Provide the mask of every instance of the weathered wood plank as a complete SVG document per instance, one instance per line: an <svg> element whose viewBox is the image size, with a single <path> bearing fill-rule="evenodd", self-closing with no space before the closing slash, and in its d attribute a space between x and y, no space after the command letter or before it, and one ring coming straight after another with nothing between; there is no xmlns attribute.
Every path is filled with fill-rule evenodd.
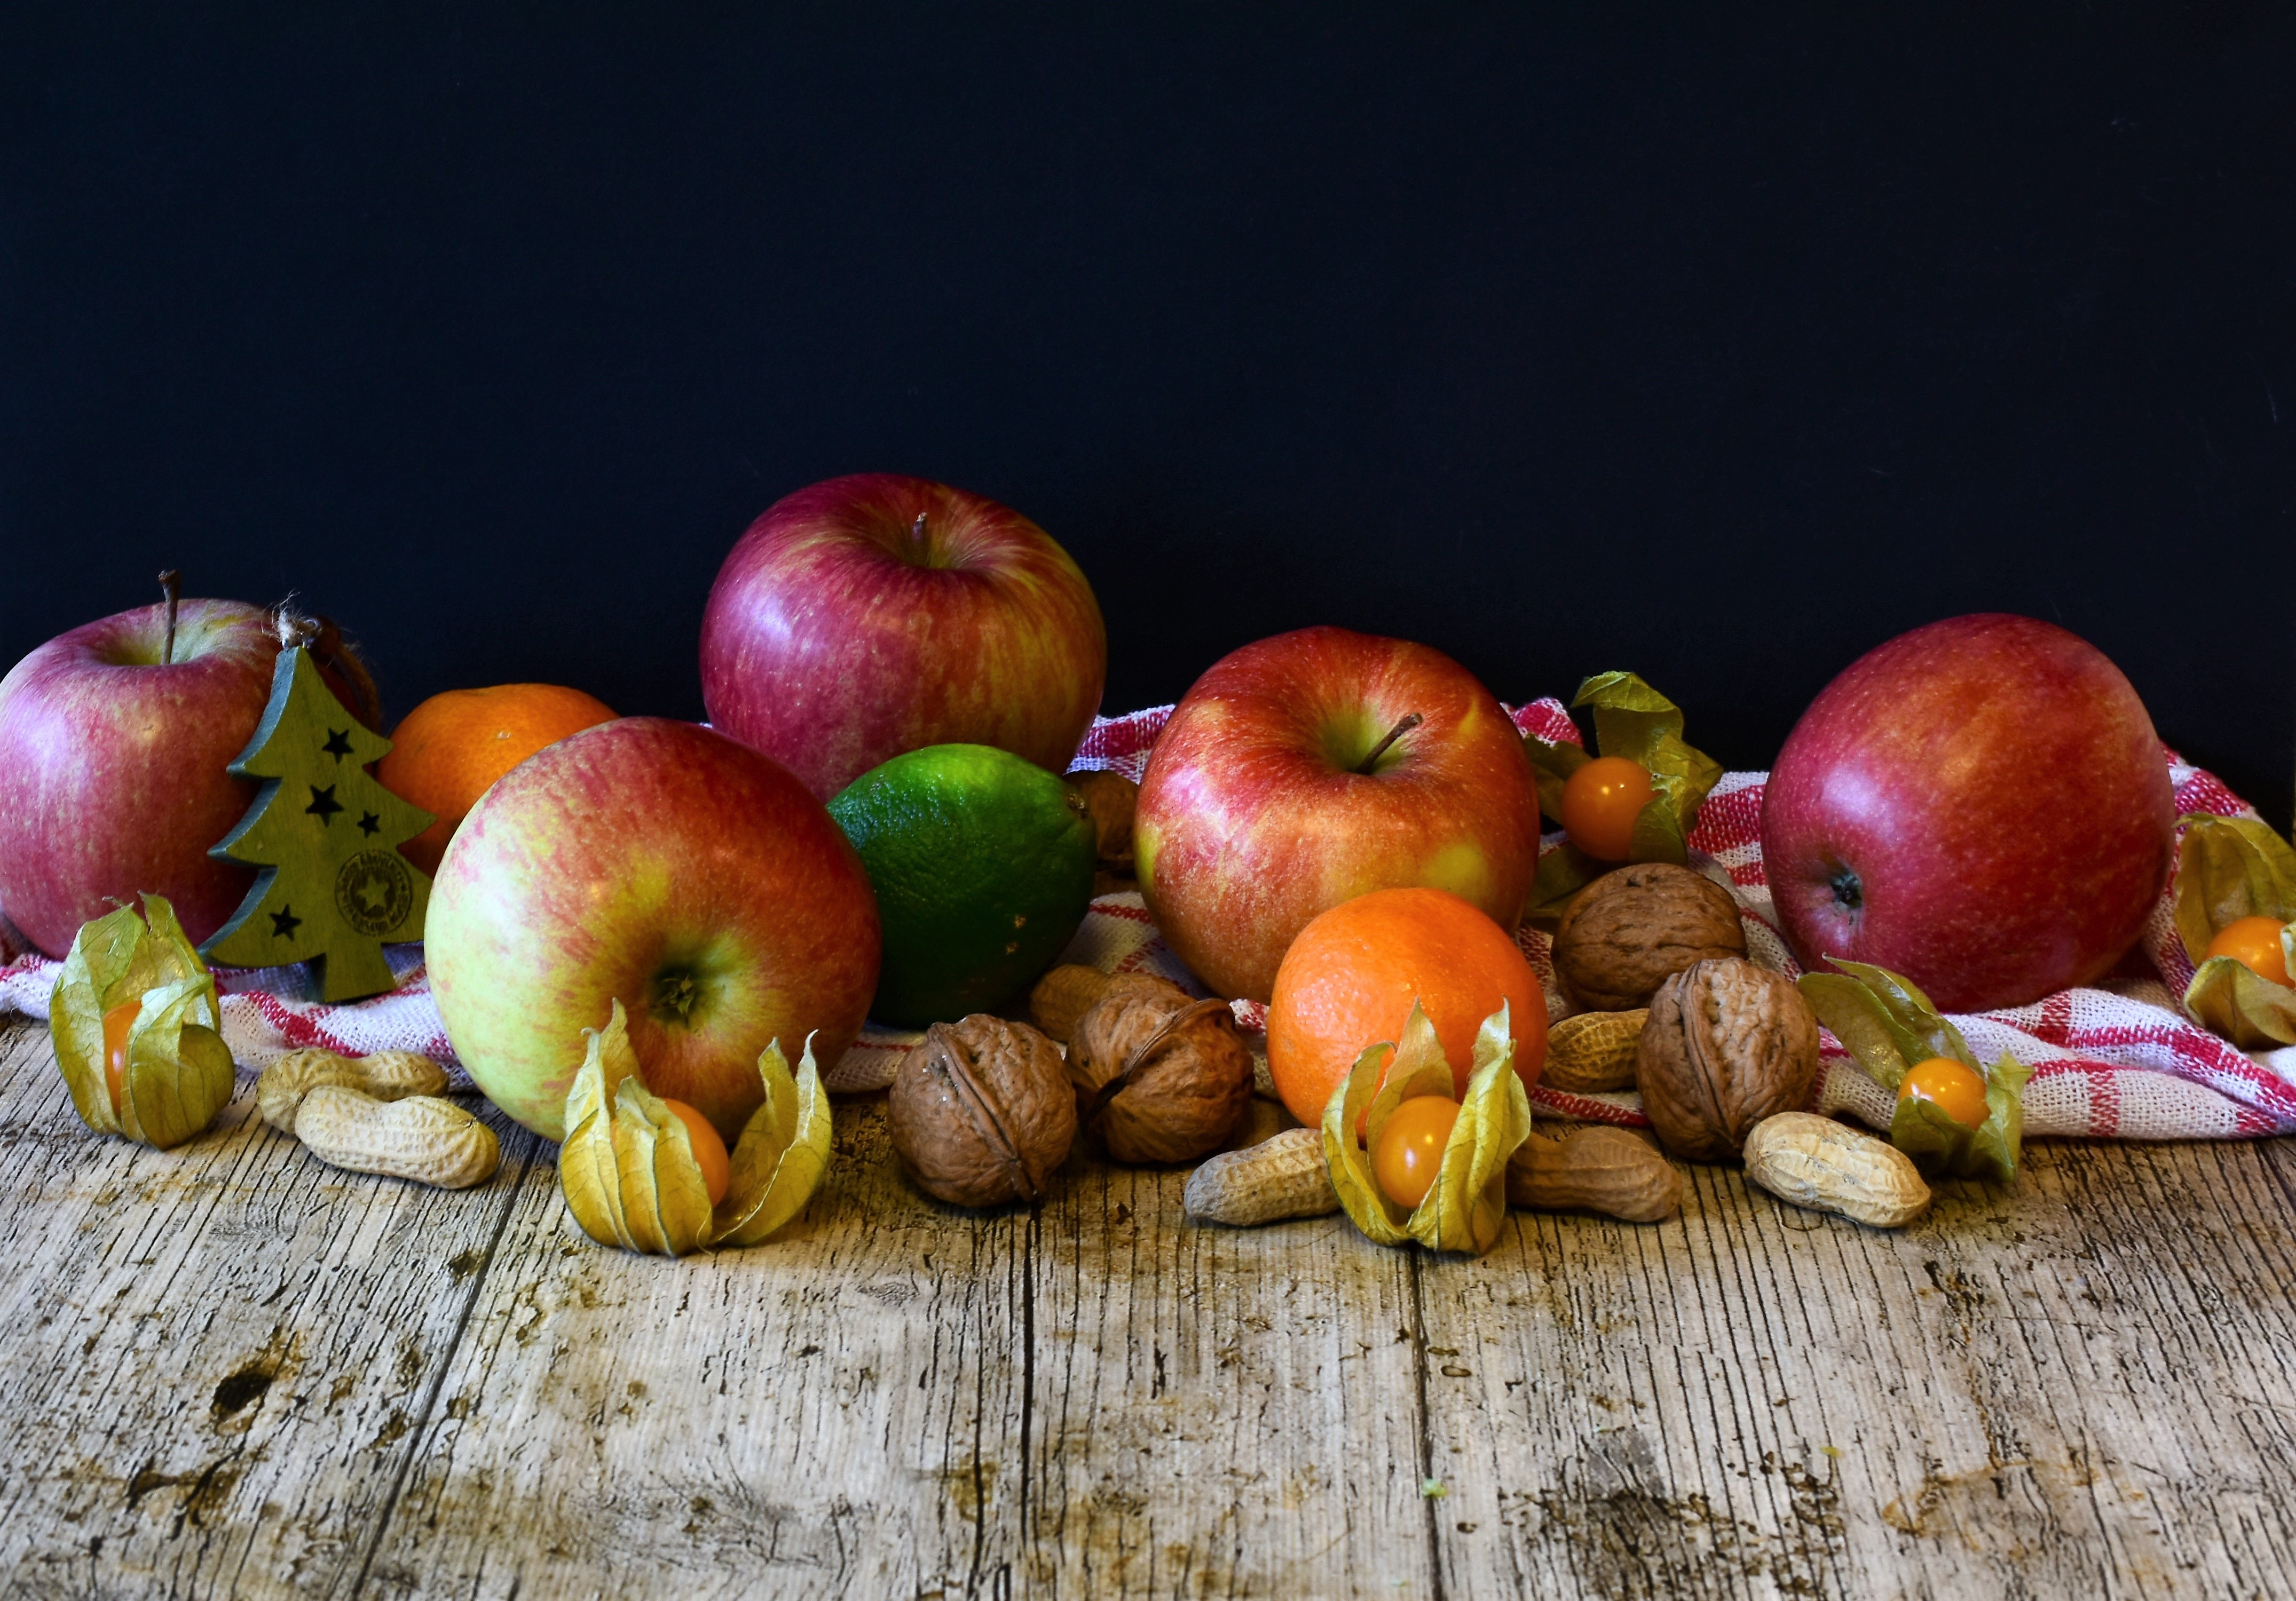
<svg viewBox="0 0 2296 1601"><path fill-rule="evenodd" d="M1040 1213L973 1216L925 1202L897 1175L878 1102L840 1106L832 1184L791 1233L756 1249L673 1264L604 1252L572 1232L542 1169L523 1188L482 1301L372 1570L377 1594L635 1593L674 1581L704 1594L1294 1593L1361 1581L1384 1594L1426 1593L1431 1559L1419 1499L1407 1258L1361 1252L1341 1223L1243 1234L1185 1229L1177 1213L1180 1174L1126 1173L1073 1160L1061 1199Z"/></svg>
<svg viewBox="0 0 2296 1601"><path fill-rule="evenodd" d="M2296 1403L2288 1148L2276 1145L2037 1148L2016 1192L1948 1184L1931 1219L1897 1236L1782 1206L1725 1169L1698 1169L1684 1218L1644 1230L1594 1220L1516 1215L1515 1239L1481 1262L1430 1262L1423 1270L1431 1355L1439 1359L1428 1424L1450 1489L1439 1535L1447 1588L1678 1597L2210 1594L2264 1597L2296 1592Z"/></svg>
<svg viewBox="0 0 2296 1601"><path fill-rule="evenodd" d="M841 1105L832 1185L789 1236L755 1250L670 1264L599 1250L565 1224L550 1148L511 1130L504 1176L458 1197L326 1170L234 1104L219 1130L169 1156L81 1131L37 1028L0 1023L0 1140L12 1157L0 1233L17 1266L1 1289L0 1595L395 1596L679 1594L1590 1595L1642 1597L2260 1596L2296 1589L2296 1144L2039 1147L2014 1193L1947 1185L1931 1220L1894 1237L1782 1207L1724 1169L1695 1169L1685 1217L1655 1228L1520 1213L1493 1256L1472 1262L1372 1247L1337 1217L1258 1230L1193 1229L1179 1218L1180 1173L1119 1172L1078 1156L1043 1212L976 1217L925 1203L898 1176L875 1103Z"/></svg>
<svg viewBox="0 0 2296 1601"><path fill-rule="evenodd" d="M0 1029L0 1145L9 1158L0 1239L12 1268L0 1295L0 1371L7 1374L6 1425L0 1437L0 1585L13 1595L265 1595L350 1591L501 1226L517 1173L537 1142L512 1130L504 1178L457 1196L336 1172L260 1123L249 1082L210 1132L168 1154L91 1134L76 1120L42 1030L17 1022Z"/></svg>
<svg viewBox="0 0 2296 1601"><path fill-rule="evenodd" d="M1371 1250L1340 1216L1250 1231L1186 1226L1179 1213L1181 1175L1091 1167L1046 1214L1051 1292L1040 1318L1048 1335L1043 1446L1031 1457L1037 1515L1028 1533L1032 1575L1069 1594L1294 1595L1359 1589L1387 1596L1428 1594L1432 1580L1424 1504L1411 1259Z"/></svg>

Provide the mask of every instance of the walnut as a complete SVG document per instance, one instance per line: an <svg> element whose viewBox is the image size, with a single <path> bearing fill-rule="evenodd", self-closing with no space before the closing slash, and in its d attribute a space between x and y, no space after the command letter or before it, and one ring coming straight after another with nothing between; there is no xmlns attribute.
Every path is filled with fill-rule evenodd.
<svg viewBox="0 0 2296 1601"><path fill-rule="evenodd" d="M1806 1108L1818 1068L1818 1023L1792 980L1739 958L1703 959L1666 980L1652 1001L1650 1016L1639 1041L1636 1074L1644 1110L1665 1148L1682 1158L1715 1161L1736 1159L1753 1125L1774 1114Z"/></svg>
<svg viewBox="0 0 2296 1601"><path fill-rule="evenodd" d="M1066 1158L1076 1132L1076 1106L1059 1047L1034 1027L975 1013L953 1025L935 1024L901 1061L890 1090L887 1111L891 1139L898 1156L920 1188L938 1198L958 1205L987 1207L1019 1199L1034 1204L1044 1198L1049 1176Z"/></svg>
<svg viewBox="0 0 2296 1601"><path fill-rule="evenodd" d="M1069 1047L1070 1073L1082 1103L1080 1123L1095 1129L1112 1159L1129 1164L1173 1164L1194 1161L1225 1144L1252 1097L1253 1066L1250 1053L1237 1032L1232 1009L1224 1000L1197 1001L1167 980L1135 981L1127 988L1112 988L1078 1020Z"/></svg>
<svg viewBox="0 0 2296 1601"><path fill-rule="evenodd" d="M1728 891L1699 873L1669 863L1650 862L1620 868L1595 880L1579 892L1564 911L1553 943L1554 971L1571 997L1588 1009L1618 1011L1643 1007L1663 982L1700 960L1744 955L1747 946L1737 908Z"/></svg>

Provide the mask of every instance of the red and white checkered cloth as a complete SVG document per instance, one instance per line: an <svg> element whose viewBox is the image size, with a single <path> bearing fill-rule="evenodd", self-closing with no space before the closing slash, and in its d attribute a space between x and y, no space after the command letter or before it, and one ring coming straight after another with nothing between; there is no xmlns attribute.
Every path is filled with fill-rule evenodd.
<svg viewBox="0 0 2296 1601"><path fill-rule="evenodd" d="M1988 1062L2005 1052L2036 1068L2024 1091L2028 1134L2152 1139L2243 1138L2296 1131L2296 1047L2250 1057L2185 1017L2176 1002L2192 976L2164 895L2136 950L2102 986L2062 992L2031 1006L1955 1017L1972 1046ZM218 970L226 1039L243 1070L257 1070L289 1050L316 1045L355 1055L384 1049L416 1050L454 1065L416 946L391 951L401 986L373 1000L333 1008L309 998L303 969ZM1763 772L1731 772L1709 796L1690 839L1693 865L1730 887L1745 919L1752 960L1791 975L1800 971L1777 928L1759 842ZM1137 894L1099 897L1062 959L1115 971L1154 971L1203 992L1158 935ZM1112 770L1138 780L1169 707L1095 722L1075 767ZM1828 1036L1812 1110L1849 1113L1877 1129L1889 1127L1892 1101ZM831 1090L852 1093L882 1088L917 1034L872 1027L824 1076ZM0 1008L45 1018L60 964L29 953L0 965ZM1577 1095L1540 1088L1532 1098L1544 1116L1632 1124L1646 1123L1635 1094ZM2213 777L2167 753L2179 813L2254 814ZM1582 741L1564 706L1549 698L1513 711L1517 726L1550 740ZM1557 1018L1573 1009L1554 984L1548 936L1528 927L1518 936ZM1238 1019L1257 1047L1264 1036L1264 1007L1237 1001Z"/></svg>

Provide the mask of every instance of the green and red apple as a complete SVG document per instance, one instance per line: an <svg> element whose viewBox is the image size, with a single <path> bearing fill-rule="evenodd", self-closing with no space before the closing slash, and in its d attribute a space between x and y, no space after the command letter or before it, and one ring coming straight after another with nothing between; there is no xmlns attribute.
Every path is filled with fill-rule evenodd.
<svg viewBox="0 0 2296 1601"><path fill-rule="evenodd" d="M1520 736L1496 698L1458 663L1426 645L1317 626L1248 644L1212 666L1177 707L1155 745L1139 793L1134 838L1140 888L1164 938L1207 985L1229 997L1267 1001L1285 950L1320 911L1375 889L1423 886L1454 892L1513 932L1533 887L1540 837L1536 781Z"/></svg>
<svg viewBox="0 0 2296 1601"><path fill-rule="evenodd" d="M860 860L824 807L788 769L732 739L696 724L640 716L591 728L543 749L498 780L467 815L442 861L429 908L426 952L433 991L451 1042L479 1088L514 1119L549 1139L562 1139L565 1098L586 1052L585 1029L603 1029L619 999L647 1089L697 1108L731 1145L762 1098L757 1059L776 1040L793 1065L808 1041L825 1072L857 1036L878 980L881 944L878 909Z"/></svg>

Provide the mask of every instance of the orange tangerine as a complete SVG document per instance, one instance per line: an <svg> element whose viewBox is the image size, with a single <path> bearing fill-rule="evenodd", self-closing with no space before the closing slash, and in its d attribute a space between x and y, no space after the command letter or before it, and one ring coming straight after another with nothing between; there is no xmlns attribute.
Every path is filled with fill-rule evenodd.
<svg viewBox="0 0 2296 1601"><path fill-rule="evenodd" d="M1365 1047L1400 1040L1414 1000L1426 1009L1453 1072L1456 1093L1463 1096L1472 1063L1474 1040L1484 1017L1508 1004L1518 1070L1527 1088L1536 1083L1546 1048L1547 1012L1540 985L1513 937L1479 909L1447 891L1411 886L1377 891L1341 903L1310 920L1288 950L1276 976L1267 1024L1268 1062L1276 1090L1293 1115L1310 1126L1319 1123L1331 1096Z"/></svg>
<svg viewBox="0 0 2296 1601"><path fill-rule="evenodd" d="M434 814L434 823L400 847L403 855L426 873L435 874L449 841L463 817L496 780L540 749L582 730L617 718L612 709L581 690L549 684L521 683L441 692L416 706L392 731L393 747L376 765L375 776L391 792Z"/></svg>

